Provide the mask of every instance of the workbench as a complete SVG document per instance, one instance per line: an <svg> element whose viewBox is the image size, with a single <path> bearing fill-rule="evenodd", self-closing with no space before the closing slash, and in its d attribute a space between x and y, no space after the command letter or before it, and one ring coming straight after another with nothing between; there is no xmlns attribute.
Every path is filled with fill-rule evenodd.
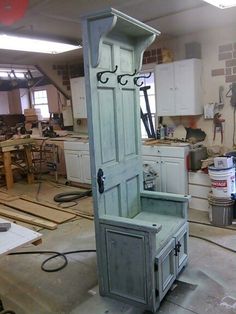
<svg viewBox="0 0 236 314"><path fill-rule="evenodd" d="M12 154L24 150L25 162L28 171L27 172L27 179L29 184L33 183L34 179L34 176L32 171L31 143L32 145L34 142L34 140L30 138L26 138L28 139L14 139L1 142L0 143L0 152L2 155L4 171L7 189L11 189L12 188L14 183L12 167Z"/></svg>

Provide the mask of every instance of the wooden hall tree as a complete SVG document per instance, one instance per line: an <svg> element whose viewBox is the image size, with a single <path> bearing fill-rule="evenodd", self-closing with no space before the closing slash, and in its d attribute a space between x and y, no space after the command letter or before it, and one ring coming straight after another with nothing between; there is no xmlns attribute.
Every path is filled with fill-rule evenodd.
<svg viewBox="0 0 236 314"><path fill-rule="evenodd" d="M160 302L187 261L187 242L188 237L187 212L188 196L154 192L144 192L142 180L140 122L139 89L136 79L141 66L143 53L160 32L114 9L110 9L105 11L91 14L83 17L83 43L87 108L88 118L92 184L94 204L99 283L101 295L108 296L134 305L150 311L155 312L159 306Z"/></svg>

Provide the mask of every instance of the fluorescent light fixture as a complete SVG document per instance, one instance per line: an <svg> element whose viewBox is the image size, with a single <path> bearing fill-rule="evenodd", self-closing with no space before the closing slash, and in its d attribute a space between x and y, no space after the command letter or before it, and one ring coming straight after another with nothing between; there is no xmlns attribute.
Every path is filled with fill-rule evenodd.
<svg viewBox="0 0 236 314"><path fill-rule="evenodd" d="M29 38L10 35L4 34L0 34L0 49L15 50L19 51L34 52L42 53L57 54L77 49L82 47L79 45L75 45L57 42L45 40Z"/></svg>
<svg viewBox="0 0 236 314"><path fill-rule="evenodd" d="M207 2L212 5L216 6L221 9L225 9L230 8L236 6L236 0L205 0L203 1Z"/></svg>
<svg viewBox="0 0 236 314"><path fill-rule="evenodd" d="M8 78L8 73L6 72L1 72L0 70L0 78Z"/></svg>

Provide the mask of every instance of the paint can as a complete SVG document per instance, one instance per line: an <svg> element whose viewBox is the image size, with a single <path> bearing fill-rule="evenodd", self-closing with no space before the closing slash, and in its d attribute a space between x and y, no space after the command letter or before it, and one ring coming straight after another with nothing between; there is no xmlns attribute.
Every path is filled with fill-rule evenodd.
<svg viewBox="0 0 236 314"><path fill-rule="evenodd" d="M209 166L208 169L209 174L211 181L211 185L213 196L223 198L221 197L226 198L231 197L231 194L235 193L235 167L225 168L222 169L211 166Z"/></svg>

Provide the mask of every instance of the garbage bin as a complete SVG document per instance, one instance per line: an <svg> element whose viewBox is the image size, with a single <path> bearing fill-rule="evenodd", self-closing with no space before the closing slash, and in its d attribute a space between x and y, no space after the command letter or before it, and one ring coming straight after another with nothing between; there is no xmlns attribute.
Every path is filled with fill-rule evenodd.
<svg viewBox="0 0 236 314"><path fill-rule="evenodd" d="M211 192L208 197L209 207L209 217L212 224L216 226L227 226L232 224L233 218L234 204L235 202L229 198L220 198L213 196Z"/></svg>

